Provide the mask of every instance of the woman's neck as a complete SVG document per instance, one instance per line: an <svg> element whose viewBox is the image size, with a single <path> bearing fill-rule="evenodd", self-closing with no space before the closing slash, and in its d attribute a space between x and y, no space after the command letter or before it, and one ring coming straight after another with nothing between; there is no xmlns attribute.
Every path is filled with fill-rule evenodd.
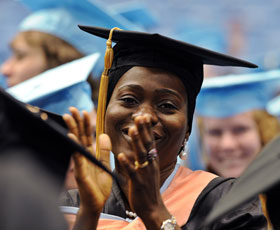
<svg viewBox="0 0 280 230"><path fill-rule="evenodd" d="M160 186L162 186L166 180L171 174L173 172L176 165L176 161L174 162L163 169L160 170Z"/></svg>

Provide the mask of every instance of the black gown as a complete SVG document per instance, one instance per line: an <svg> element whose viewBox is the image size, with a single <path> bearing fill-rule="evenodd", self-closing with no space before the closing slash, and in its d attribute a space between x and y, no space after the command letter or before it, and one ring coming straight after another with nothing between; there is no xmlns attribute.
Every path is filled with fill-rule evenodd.
<svg viewBox="0 0 280 230"><path fill-rule="evenodd" d="M186 224L180 227L184 230L234 230L240 229L249 230L263 230L267 229L267 223L266 219L262 213L261 205L258 196L228 214L224 217L214 223L210 226L203 226L207 216L220 198L230 189L233 184L235 179L226 179L219 177L217 177L210 182L204 189L196 200ZM125 211L124 199L125 199L117 183L113 183L112 192L103 209L103 213L114 215L124 218L128 218ZM61 205L79 207L79 197L78 190L70 190L61 197Z"/></svg>

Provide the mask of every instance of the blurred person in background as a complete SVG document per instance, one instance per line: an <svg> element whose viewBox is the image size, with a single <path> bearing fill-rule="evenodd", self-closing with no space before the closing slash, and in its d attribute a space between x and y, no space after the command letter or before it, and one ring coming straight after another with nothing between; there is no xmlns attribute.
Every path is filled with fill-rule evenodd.
<svg viewBox="0 0 280 230"><path fill-rule="evenodd" d="M95 51L94 47L87 50L79 45L81 40L77 34L79 34L76 23L72 18L66 17L70 12L65 9L41 9L43 10L33 12L22 21L19 27L19 31L12 40L10 44L12 51L12 56L5 61L1 67L1 72L6 78L8 87L18 86L22 83L48 70L81 58ZM83 110L90 112L92 119L92 124L95 124L96 113L92 99L96 99L97 94L95 89L97 81L92 79L92 76L88 75L89 82L85 81L68 88L62 92L56 93L32 104L59 114L63 114L67 111L69 106L75 106ZM71 160L65 183L66 189L76 188L76 182L74 178L73 164ZM69 29L65 34L64 27ZM71 73L65 73L70 78ZM72 30L68 28L71 24ZM57 76L58 82L60 76ZM94 93L92 95L92 89Z"/></svg>
<svg viewBox="0 0 280 230"><path fill-rule="evenodd" d="M201 138L202 156L206 169L207 170L223 177L239 177L264 146L274 138L280 134L280 124L277 117L273 116L266 111L266 105L270 99L273 93L272 86L279 82L279 76L274 71L254 74L225 76L207 80L205 81L197 101L196 115L197 119L198 134Z"/></svg>
<svg viewBox="0 0 280 230"><path fill-rule="evenodd" d="M118 21L118 16L112 17L103 9L98 7L87 1L83 0L77 2L69 1L39 1L37 2L26 0L21 1L34 11L21 22L19 27L19 31L12 40L10 44L12 51L12 56L5 61L1 66L1 72L6 78L8 87L16 87L21 83L31 79L44 72L101 50L97 39L79 30L77 24L88 24L92 23L109 26L113 25L125 28L131 26L128 22L126 27L123 24L126 20ZM74 106L90 113L93 135L95 135L96 112L93 102L97 102L99 74L98 63L103 61L100 57L98 62L94 67L93 74L98 76L89 75L87 82L82 82L50 96L32 102L31 104L55 113L62 114L67 113L70 106ZM76 183L74 179L74 173L73 162L71 161L66 179L65 188L68 189L76 188ZM95 139L94 137L93 147L95 150ZM65 73L65 75L70 75L73 73ZM105 49L101 46L103 51Z"/></svg>
<svg viewBox="0 0 280 230"><path fill-rule="evenodd" d="M85 50L85 48L79 43L82 38L79 37L79 32L76 27L77 22L72 18L66 16L72 12L65 9L43 9L32 13L23 20L19 26L19 31L11 41L10 46L12 50L12 54L1 66L1 72L6 78L8 87L12 87L37 75L45 71L80 58L92 53L96 51L96 48ZM66 34L64 30L65 27L69 29L69 24L73 24L71 29Z"/></svg>
<svg viewBox="0 0 280 230"><path fill-rule="evenodd" d="M11 57L4 62L1 67L1 71L7 78L7 83L9 87L11 87L37 75L47 70L58 66L76 59L80 58L84 56L81 52L67 42L51 34L39 31L34 30L33 31L31 27L30 30L24 31L19 32L11 42L11 48L13 53Z"/></svg>

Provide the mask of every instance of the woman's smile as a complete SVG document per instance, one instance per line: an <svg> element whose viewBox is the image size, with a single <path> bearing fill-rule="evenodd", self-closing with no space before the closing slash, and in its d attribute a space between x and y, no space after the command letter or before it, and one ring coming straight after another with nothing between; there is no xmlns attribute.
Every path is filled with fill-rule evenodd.
<svg viewBox="0 0 280 230"><path fill-rule="evenodd" d="M147 114L151 117L151 128L150 130L153 135L154 143L158 152L160 160L160 167L164 168L171 164L175 164L178 153L186 137L188 131L187 118L187 100L186 91L180 79L175 75L155 69L140 67L133 67L121 77L117 84L108 104L105 120L105 131L110 137L112 141L112 149L115 154L122 152L132 152L131 146L132 140L129 134L129 130L134 124L134 120L137 116Z"/></svg>

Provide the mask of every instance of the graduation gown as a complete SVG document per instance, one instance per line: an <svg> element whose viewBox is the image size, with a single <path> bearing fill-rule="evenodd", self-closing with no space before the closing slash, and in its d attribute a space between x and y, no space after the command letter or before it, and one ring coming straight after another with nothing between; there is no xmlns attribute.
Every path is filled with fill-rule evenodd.
<svg viewBox="0 0 280 230"><path fill-rule="evenodd" d="M234 182L234 179L225 179L204 171L191 171L190 169L177 165L174 171L165 182L160 190L165 204L170 213L175 216L179 225L183 230L234 229L256 229L261 230L266 229L267 222L262 213L260 202L258 197L251 200L215 223L210 226L202 226L207 216L218 200L230 189ZM124 202L124 197L117 183L113 183L112 192L108 200L105 205L98 224L98 230L109 229L121 229L125 230L134 229L146 229L140 218L129 219L126 213ZM62 205L79 207L79 196L77 190L69 192L62 197ZM63 208L67 220L68 218L73 226L75 219L75 213L67 211Z"/></svg>

